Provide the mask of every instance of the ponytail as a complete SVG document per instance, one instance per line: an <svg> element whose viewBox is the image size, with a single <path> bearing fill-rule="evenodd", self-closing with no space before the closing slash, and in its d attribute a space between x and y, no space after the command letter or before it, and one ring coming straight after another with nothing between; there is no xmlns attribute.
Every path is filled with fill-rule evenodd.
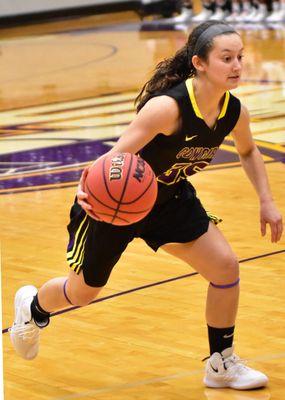
<svg viewBox="0 0 285 400"><path fill-rule="evenodd" d="M228 24L220 21L206 21L195 28L190 35L186 44L172 57L164 60L157 65L154 74L148 82L146 82L134 103L137 104L137 113L145 105L148 100L158 93L162 93L196 74L196 70L192 62L192 58L195 54L199 56L199 58L206 61L209 53L213 45L213 38L219 34L235 32ZM221 29L215 30L218 25ZM205 37L201 34L206 33Z"/></svg>
<svg viewBox="0 0 285 400"><path fill-rule="evenodd" d="M164 60L159 63L156 67L155 72L151 79L147 82L146 82L137 98L136 99L135 103L138 103L137 110L138 111L142 108L149 99L156 93L165 91L174 86L185 80L194 73L194 69L192 65L192 72L191 69L191 58L189 64L188 51L188 45L186 44L172 57Z"/></svg>

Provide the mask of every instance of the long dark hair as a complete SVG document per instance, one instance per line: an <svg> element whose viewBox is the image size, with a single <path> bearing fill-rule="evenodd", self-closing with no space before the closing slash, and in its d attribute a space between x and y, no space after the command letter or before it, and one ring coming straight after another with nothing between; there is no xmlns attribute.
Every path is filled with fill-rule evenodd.
<svg viewBox="0 0 285 400"><path fill-rule="evenodd" d="M206 29L212 25L223 24L227 26L227 24L220 21L206 21L195 28L189 36L186 44L182 48L177 51L175 55L162 61L156 66L155 71L150 80L146 82L134 103L137 105L137 112L145 105L148 100L152 97L154 93L161 92L171 88L190 77L196 75L196 70L192 63L192 59L196 43L199 37ZM213 45L213 39L206 44L206 45L201 48L198 55L200 59L206 61L209 53Z"/></svg>

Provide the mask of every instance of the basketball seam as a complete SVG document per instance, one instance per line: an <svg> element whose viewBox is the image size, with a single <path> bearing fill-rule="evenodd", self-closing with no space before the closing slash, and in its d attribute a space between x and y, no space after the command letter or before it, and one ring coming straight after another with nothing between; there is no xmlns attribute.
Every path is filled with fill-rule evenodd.
<svg viewBox="0 0 285 400"><path fill-rule="evenodd" d="M128 222L129 224L130 221L121 217L117 216L116 217L116 218L125 222ZM103 213L99 213L99 215L110 216L108 217L113 217L113 215L111 214ZM108 222L102 221L106 223ZM100 222L102 222L101 220Z"/></svg>
<svg viewBox="0 0 285 400"><path fill-rule="evenodd" d="M148 191L154 180L155 176L156 175L152 174L152 178L150 182L144 191L137 197L131 201L129 202L121 202L121 205L128 205L136 202L137 201Z"/></svg>
<svg viewBox="0 0 285 400"><path fill-rule="evenodd" d="M106 204L96 197L91 191L89 186L87 182L86 181L86 185L88 190L88 194L90 194L96 201L104 206L109 209L114 211L117 209ZM127 214L140 214L145 212L151 209L153 207L149 207L149 208L143 210L137 211L128 211L120 210L120 212ZM100 213L96 212L98 213L96 214L102 214ZM96 215L93 211L94 215Z"/></svg>

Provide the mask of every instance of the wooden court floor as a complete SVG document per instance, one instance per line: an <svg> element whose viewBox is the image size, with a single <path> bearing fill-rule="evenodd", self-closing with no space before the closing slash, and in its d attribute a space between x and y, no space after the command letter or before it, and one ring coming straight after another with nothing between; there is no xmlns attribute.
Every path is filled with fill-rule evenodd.
<svg viewBox="0 0 285 400"><path fill-rule="evenodd" d="M149 76L156 63L182 46L191 28L182 30L159 32L141 32L135 14L107 15L104 20L94 17L2 30L0 42L1 59L0 68L0 198L4 376L5 400L21 400L25 398L40 400L143 400L280 400L285 398L285 330L284 263L285 239L275 245L260 236L257 198L241 168L230 136L226 139L213 164L204 172L191 179L205 208L224 218L220 228L231 244L241 263L241 296L235 343L237 353L254 367L263 370L271 379L267 389L241 392L205 389L202 383L204 365L201 360L208 354L204 307L207 283L188 266L160 251L155 255L140 239L131 243L115 269L99 301L83 309L71 310L53 317L50 326L42 333L40 354L34 361L26 362L14 354L7 331L13 320L13 300L15 291L24 284L39 286L52 277L65 275L68 271L65 259L68 216L82 168L111 147L134 114L133 101L140 87ZM251 111L253 135L263 155L275 200L284 216L285 72L285 26L274 29L257 26L250 30L240 29L246 49L243 83L236 93Z"/></svg>

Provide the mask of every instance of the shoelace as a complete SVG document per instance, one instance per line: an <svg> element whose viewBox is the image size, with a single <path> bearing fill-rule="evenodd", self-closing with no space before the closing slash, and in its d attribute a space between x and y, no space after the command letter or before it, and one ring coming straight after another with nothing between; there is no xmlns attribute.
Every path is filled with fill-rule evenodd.
<svg viewBox="0 0 285 400"><path fill-rule="evenodd" d="M226 368L228 373L227 374L226 379L230 379L236 375L237 374L239 374L249 369L250 368L246 366L247 360L241 359L237 356L235 355L233 355L224 360L224 364Z"/></svg>
<svg viewBox="0 0 285 400"><path fill-rule="evenodd" d="M20 337L25 341L27 340L36 339L39 335L39 329L34 325L30 323L26 323L28 324L16 324L12 326L9 330L11 332L18 335Z"/></svg>

